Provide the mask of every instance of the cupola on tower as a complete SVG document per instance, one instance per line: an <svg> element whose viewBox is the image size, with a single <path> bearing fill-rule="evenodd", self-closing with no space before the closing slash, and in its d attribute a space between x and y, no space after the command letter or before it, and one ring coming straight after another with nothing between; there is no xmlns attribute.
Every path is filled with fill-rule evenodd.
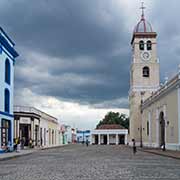
<svg viewBox="0 0 180 180"><path fill-rule="evenodd" d="M154 92L159 88L159 63L156 50L157 43L156 41L157 33L153 31L151 24L145 19L143 2L141 7L142 11L141 18L137 25L135 26L131 42L132 50L132 57L130 73L130 89L129 93L130 115L130 138L135 139L137 143L141 144L142 128L141 123L142 125L141 118L141 109L140 107L142 102L150 96Z"/></svg>

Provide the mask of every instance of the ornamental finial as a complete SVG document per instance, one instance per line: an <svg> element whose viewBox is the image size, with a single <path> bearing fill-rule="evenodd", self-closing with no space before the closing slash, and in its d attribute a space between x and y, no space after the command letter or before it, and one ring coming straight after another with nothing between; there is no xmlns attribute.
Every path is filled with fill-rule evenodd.
<svg viewBox="0 0 180 180"><path fill-rule="evenodd" d="M144 9L147 7L144 7L144 2L140 3L143 5L139 8L143 10L142 11L141 19L144 19Z"/></svg>

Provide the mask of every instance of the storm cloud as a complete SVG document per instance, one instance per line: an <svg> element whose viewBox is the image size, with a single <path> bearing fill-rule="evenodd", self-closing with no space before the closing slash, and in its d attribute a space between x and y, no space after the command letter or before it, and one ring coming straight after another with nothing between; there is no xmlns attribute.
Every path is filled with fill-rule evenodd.
<svg viewBox="0 0 180 180"><path fill-rule="evenodd" d="M49 104L45 105L46 99L53 98L59 101L58 105L64 102L77 104L84 106L88 106L95 109L128 108L129 72L131 61L131 48L130 43L133 29L140 17L139 2L128 0L60 0L40 0L36 1L12 0L10 2L3 0L0 3L0 21L3 28L17 44L16 47L20 55L16 62L15 71L15 103L18 104L38 105L39 108L49 109ZM180 26L177 22L180 15L178 7L180 3L176 0L170 1L155 1L146 0L146 19L151 22L153 28L158 34L158 57L160 58L161 76L161 81L166 76L170 77L176 73L179 64L180 48ZM42 100L38 104L36 101L38 98Z"/></svg>
<svg viewBox="0 0 180 180"><path fill-rule="evenodd" d="M125 32L124 18L119 7L115 1L94 0L90 1L78 0L79 1L70 0L38 1L32 0L31 2L23 1L12 1L12 3L3 3L4 8L2 8L0 13L1 21L4 27L17 43L18 50L21 56L17 61L16 67L15 86L16 91L20 91L24 87L29 89L38 94L78 101L80 103L87 103L94 104L109 100L127 97L129 84L128 85L129 73L128 71L130 59L129 36Z"/></svg>

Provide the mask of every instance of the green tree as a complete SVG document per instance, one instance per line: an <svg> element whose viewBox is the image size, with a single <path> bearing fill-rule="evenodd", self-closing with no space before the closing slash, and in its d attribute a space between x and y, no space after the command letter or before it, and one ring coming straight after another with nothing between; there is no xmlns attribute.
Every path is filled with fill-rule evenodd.
<svg viewBox="0 0 180 180"><path fill-rule="evenodd" d="M100 120L96 127L97 129L100 125L107 124L118 124L128 129L129 129L129 117L125 114L121 113L121 114L118 112L114 112L110 111L112 112L108 112L102 120Z"/></svg>

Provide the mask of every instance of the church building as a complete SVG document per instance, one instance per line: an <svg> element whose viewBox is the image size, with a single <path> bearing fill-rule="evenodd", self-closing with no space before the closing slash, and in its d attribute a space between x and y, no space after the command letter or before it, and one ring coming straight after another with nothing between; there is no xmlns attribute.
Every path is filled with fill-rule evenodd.
<svg viewBox="0 0 180 180"><path fill-rule="evenodd" d="M180 150L180 73L177 73L177 75L163 85L160 86L159 60L157 56L157 33L153 29L150 23L145 19L144 12L144 8L142 5L142 12L141 19L135 27L132 38L131 42L132 50L132 57L130 75L130 89L129 94L130 116L130 145L132 139L135 139L137 145L142 146L154 147L167 149Z"/></svg>
<svg viewBox="0 0 180 180"><path fill-rule="evenodd" d="M13 126L14 122L13 109L13 101L14 95L13 97L14 91L14 72L15 58L18 57L18 54L14 48L15 44L14 43L8 36L1 27L0 30L0 152L4 151L8 144L12 147L13 147Z"/></svg>

